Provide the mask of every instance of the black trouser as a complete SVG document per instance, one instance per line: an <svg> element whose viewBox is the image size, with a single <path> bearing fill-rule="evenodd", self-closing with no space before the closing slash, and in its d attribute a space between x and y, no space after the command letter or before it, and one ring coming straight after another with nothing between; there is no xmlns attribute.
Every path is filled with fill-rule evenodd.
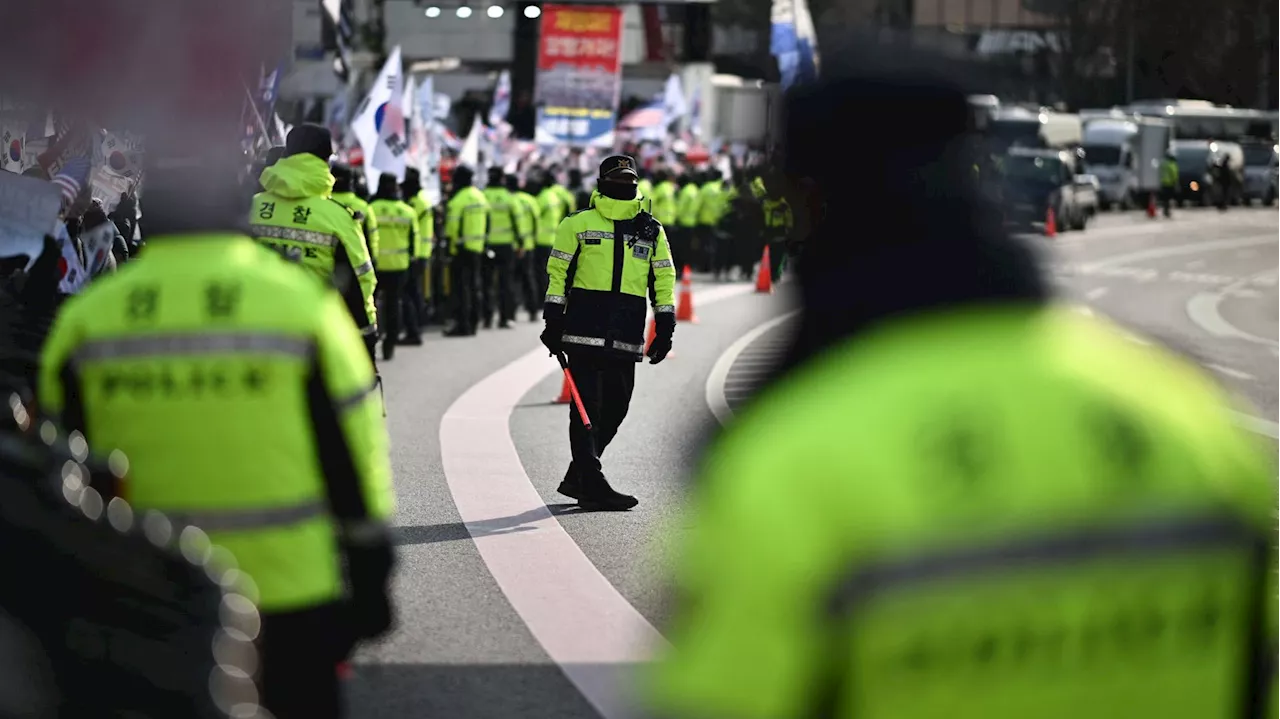
<svg viewBox="0 0 1280 719"><path fill-rule="evenodd" d="M671 252L674 266L679 277L684 265L691 264L692 260L694 227L677 226L672 228L669 238Z"/></svg>
<svg viewBox="0 0 1280 719"><path fill-rule="evenodd" d="M570 348L567 352L571 373L592 424L591 430L587 430L574 403L570 403L570 440L572 460L570 472L577 473L586 487L603 477L600 457L615 436L628 411L634 386L636 361L632 358L605 354L599 351L588 350L577 352Z"/></svg>
<svg viewBox="0 0 1280 719"><path fill-rule="evenodd" d="M478 294L478 277L482 254L460 248L451 261L451 301L456 331L467 334L474 333L479 322L480 305Z"/></svg>
<svg viewBox="0 0 1280 719"><path fill-rule="evenodd" d="M418 335L417 315L410 298L410 270L384 270L378 273L378 290L382 297L382 311L385 315L382 319L384 326L383 349L384 354L398 343L402 328L412 336Z"/></svg>
<svg viewBox="0 0 1280 719"><path fill-rule="evenodd" d="M541 308L543 299L537 296L537 283L534 278L533 269L535 261L535 251L527 249L522 257L517 260L515 274L517 284L519 288L518 292L526 310L532 314L537 313Z"/></svg>
<svg viewBox="0 0 1280 719"><path fill-rule="evenodd" d="M713 242L714 252L712 264L712 270L716 278L720 279L729 273L735 263L734 250L734 243L735 239L728 234L713 230L714 238Z"/></svg>
<svg viewBox="0 0 1280 719"><path fill-rule="evenodd" d="M429 261L430 265L430 291L427 300L431 309L430 315L434 322L443 322L449 297L446 279L448 268L443 251L437 251Z"/></svg>
<svg viewBox="0 0 1280 719"><path fill-rule="evenodd" d="M261 629L257 642L260 655L260 669L258 680L261 705L279 719L337 719L344 715L341 689L336 666L350 655L354 642L343 607L336 603L313 608L285 613L262 613Z"/></svg>
<svg viewBox="0 0 1280 719"><path fill-rule="evenodd" d="M547 271L547 265L552 248L551 246L535 246L533 264L531 271L537 290L535 294L535 307L540 309L548 290L549 278Z"/></svg>
<svg viewBox="0 0 1280 719"><path fill-rule="evenodd" d="M424 258L416 258L411 262L409 287L414 303L415 311L420 324L425 321L425 316L428 310L426 296L428 285L425 275L430 260Z"/></svg>
<svg viewBox="0 0 1280 719"><path fill-rule="evenodd" d="M513 244L506 245L495 245L490 248L495 256L486 259L485 283L488 288L488 298L496 301L499 322L511 322L515 315L515 297L513 288L515 264L515 252ZM486 319L492 316L493 310L492 303L487 300L484 313Z"/></svg>
<svg viewBox="0 0 1280 719"><path fill-rule="evenodd" d="M1175 187L1164 186L1161 189L1160 193L1163 210L1165 216L1170 218L1172 204L1175 198L1176 191Z"/></svg>

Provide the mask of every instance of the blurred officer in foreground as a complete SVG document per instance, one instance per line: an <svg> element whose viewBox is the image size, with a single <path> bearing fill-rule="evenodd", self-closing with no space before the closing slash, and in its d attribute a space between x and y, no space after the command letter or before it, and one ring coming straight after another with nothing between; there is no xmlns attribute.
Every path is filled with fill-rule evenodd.
<svg viewBox="0 0 1280 719"><path fill-rule="evenodd" d="M1008 238L973 200L971 161L958 151L966 121L965 94L915 74L832 81L789 98L786 167L798 228L808 239L798 269L804 305L803 325L782 374L715 443L704 463L676 583L681 601L669 634L674 649L656 669L651 698L660 715L674 717L984 717L1077 716L1084 706L1089 717L1258 717L1275 672L1275 474L1256 447L1233 426L1221 395L1201 373L1164 351L1130 341L1115 329L1049 303L1048 289L1028 248ZM876 217L883 233L850 232L845 217ZM842 143L840 138L876 136L872 145ZM780 502L781 492L811 501Z"/></svg>
<svg viewBox="0 0 1280 719"><path fill-rule="evenodd" d="M330 197L335 181L328 164L332 151L331 135L325 127L305 123L293 129L286 140L285 156L262 172L261 181L266 190L255 196L249 213L250 231L254 238L337 288L364 339L367 350L372 358L377 338L377 320L373 296L377 282L365 237L351 210Z"/></svg>
<svg viewBox="0 0 1280 719"><path fill-rule="evenodd" d="M416 216L416 227L419 240L411 266L411 279L410 286L420 325L426 324L428 320L427 314L433 309L429 301L432 291L429 268L435 237L434 212L426 191L422 186L420 172L414 168L406 168L405 179L401 185L403 199L413 210Z"/></svg>
<svg viewBox="0 0 1280 719"><path fill-rule="evenodd" d="M468 166L459 166L454 171L452 179L453 194L447 204L445 234L449 244L451 275L451 295L455 324L443 334L449 337L475 336L480 318L479 281L485 250L486 232L488 217L488 204L481 190L473 186L473 172Z"/></svg>
<svg viewBox="0 0 1280 719"><path fill-rule="evenodd" d="M352 212L354 217L363 230L370 257L376 259L378 252L378 243L379 235L376 215L370 211L368 203L353 191L355 171L349 166L344 164L335 164L330 168L335 180L331 197Z"/></svg>
<svg viewBox="0 0 1280 719"><path fill-rule="evenodd" d="M260 643L263 704L280 719L341 716L336 665L350 655L356 641L384 634L393 622L387 593L393 555L385 524L393 509L387 430L372 364L338 294L243 234L243 209L234 184L234 169L219 168L216 157L150 156L144 207L150 230L147 252L123 271L94 284L63 306L43 352L38 397L40 408L99 447L119 447L128 457L127 499L140 510L154 509L206 531L214 544L228 549L256 586L256 602L263 616ZM266 204L307 221L285 240L309 248L339 231L331 218L351 216L318 193L333 181L323 160L308 152L281 159L280 175L266 174L269 189L284 177L290 194L262 197L255 210Z"/></svg>
<svg viewBox="0 0 1280 719"><path fill-rule="evenodd" d="M635 365L644 359L645 302L653 274L657 335L647 352L653 365L662 361L671 349L675 322L674 290L675 274L665 233L660 223L641 209L642 200L636 196L636 162L628 156L612 156L601 162L598 186L591 198L591 208L572 215L560 223L547 265L549 289L545 297L543 342L554 355L565 351L592 428L588 431L573 404L570 413L570 441L573 459L558 492L577 500L584 509L627 510L638 504L635 498L612 490L603 473L600 458L627 414L635 380ZM572 288L566 286L572 265Z"/></svg>
<svg viewBox="0 0 1280 719"><path fill-rule="evenodd" d="M411 287L412 282L410 269L420 241L416 213L410 205L401 200L401 191L395 175L384 173L380 176L376 194L369 206L372 213L377 217L380 237L377 265L380 279L382 306L385 316L385 333L382 344L383 359L393 359L396 344L419 345L423 343L419 327L416 298Z"/></svg>
<svg viewBox="0 0 1280 719"><path fill-rule="evenodd" d="M517 201L504 185L502 167L490 167L488 175L488 182L483 194L488 204L488 223L487 248L493 257L486 256L483 281L487 288L486 297L492 298L483 309L483 322L486 329L492 325L492 316L496 308L500 329L511 329L515 314L514 275L517 241L517 208L523 213L523 206L517 207ZM491 300L496 297L496 304Z"/></svg>

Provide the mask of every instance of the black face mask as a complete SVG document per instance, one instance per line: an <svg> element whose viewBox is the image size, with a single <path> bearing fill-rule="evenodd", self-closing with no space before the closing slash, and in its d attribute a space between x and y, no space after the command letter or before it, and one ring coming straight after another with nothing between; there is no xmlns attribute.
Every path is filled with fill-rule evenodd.
<svg viewBox="0 0 1280 719"><path fill-rule="evenodd" d="M600 194L611 199L620 200L632 200L636 199L637 191L637 185L633 183L627 183L602 180L598 182L598 189Z"/></svg>

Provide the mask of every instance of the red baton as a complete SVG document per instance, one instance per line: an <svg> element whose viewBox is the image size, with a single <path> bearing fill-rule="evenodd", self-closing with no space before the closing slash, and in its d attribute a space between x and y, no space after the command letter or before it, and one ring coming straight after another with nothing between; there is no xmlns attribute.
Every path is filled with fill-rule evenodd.
<svg viewBox="0 0 1280 719"><path fill-rule="evenodd" d="M591 430L591 421L586 411L568 365L567 359L563 353L557 353L556 356L561 366L571 393L572 398L586 429Z"/></svg>

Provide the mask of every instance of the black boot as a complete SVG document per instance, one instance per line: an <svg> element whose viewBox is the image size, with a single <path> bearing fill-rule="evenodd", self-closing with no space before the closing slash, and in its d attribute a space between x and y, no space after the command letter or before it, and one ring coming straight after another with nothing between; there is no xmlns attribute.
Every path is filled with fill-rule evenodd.
<svg viewBox="0 0 1280 719"><path fill-rule="evenodd" d="M571 463L562 481L557 490L562 495L575 499L580 499L582 492L581 483L581 479L575 471L575 466Z"/></svg>
<svg viewBox="0 0 1280 719"><path fill-rule="evenodd" d="M580 509L592 511L624 511L632 509L638 504L638 500L634 497L620 493L612 489L603 475L599 475L596 480L582 480L582 495L578 497Z"/></svg>

